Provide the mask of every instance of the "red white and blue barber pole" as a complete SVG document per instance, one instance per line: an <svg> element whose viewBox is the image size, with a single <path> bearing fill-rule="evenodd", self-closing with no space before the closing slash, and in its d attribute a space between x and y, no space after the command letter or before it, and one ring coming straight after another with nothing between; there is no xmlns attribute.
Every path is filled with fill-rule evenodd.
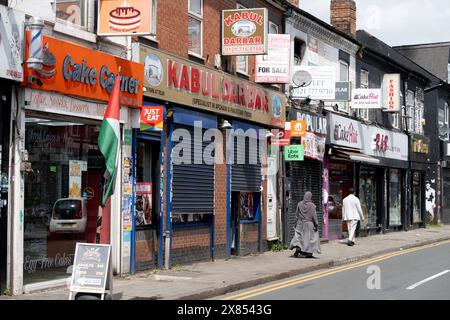
<svg viewBox="0 0 450 320"><path fill-rule="evenodd" d="M45 25L43 19L36 17L32 17L28 23L27 22L27 27L30 31L30 35L29 54L27 61L28 68L38 70L42 69L43 64L42 57L42 51L43 53L42 44L42 31Z"/></svg>

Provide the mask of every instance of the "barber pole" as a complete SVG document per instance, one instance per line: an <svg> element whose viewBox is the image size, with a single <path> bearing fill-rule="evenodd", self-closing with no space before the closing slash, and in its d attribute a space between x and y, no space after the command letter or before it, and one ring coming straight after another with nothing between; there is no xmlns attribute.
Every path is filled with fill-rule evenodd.
<svg viewBox="0 0 450 320"><path fill-rule="evenodd" d="M28 27L30 30L31 35L31 39L29 47L29 56L27 62L28 68L38 70L42 69L43 64L42 57L43 50L42 47L42 31L45 25L41 18L32 17L29 22Z"/></svg>

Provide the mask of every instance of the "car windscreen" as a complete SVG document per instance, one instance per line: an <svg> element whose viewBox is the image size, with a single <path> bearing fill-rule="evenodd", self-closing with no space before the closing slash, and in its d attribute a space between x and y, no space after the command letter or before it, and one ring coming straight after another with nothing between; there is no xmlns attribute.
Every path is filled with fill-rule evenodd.
<svg viewBox="0 0 450 320"><path fill-rule="evenodd" d="M55 205L53 212L53 218L59 220L64 220L81 219L82 217L82 202L78 200L64 200L62 201L58 201Z"/></svg>

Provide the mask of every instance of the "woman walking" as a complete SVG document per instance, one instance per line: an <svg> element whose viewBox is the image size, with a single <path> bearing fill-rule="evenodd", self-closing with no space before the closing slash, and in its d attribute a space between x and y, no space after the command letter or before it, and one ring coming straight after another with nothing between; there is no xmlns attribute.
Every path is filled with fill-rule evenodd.
<svg viewBox="0 0 450 320"><path fill-rule="evenodd" d="M295 228L294 227L295 233L291 241L289 247L292 251L295 247L296 251L294 254L295 258L299 256L299 254L307 258L313 258L313 253L321 253L317 219L316 208L312 201L312 193L308 191L305 194L303 200L298 203L296 211L296 216L297 222Z"/></svg>

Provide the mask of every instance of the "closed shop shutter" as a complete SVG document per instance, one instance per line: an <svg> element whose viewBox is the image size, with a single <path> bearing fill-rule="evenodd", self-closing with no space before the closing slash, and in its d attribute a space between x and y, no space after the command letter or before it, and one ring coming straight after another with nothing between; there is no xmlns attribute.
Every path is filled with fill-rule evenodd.
<svg viewBox="0 0 450 320"><path fill-rule="evenodd" d="M245 143L238 143L239 139L244 139L244 137L238 137L237 135L233 137L234 141L233 151L234 155L233 162L231 166L231 191L254 192L260 192L261 182L261 160L259 150L260 150L257 138L245 137ZM246 160L243 164L241 160Z"/></svg>
<svg viewBox="0 0 450 320"><path fill-rule="evenodd" d="M202 141L201 146L194 143L194 127L175 124L174 129L184 129L190 132L191 136L191 164L172 164L172 213L176 214L189 213L213 214L214 210L214 165L205 164L203 159L201 164L194 164L194 155L199 153L203 154L204 148L212 142L208 141Z"/></svg>
<svg viewBox="0 0 450 320"><path fill-rule="evenodd" d="M286 244L288 244L294 235L294 228L296 224L296 219L295 215L298 202L302 200L305 192L310 191L313 196L312 200L316 207L317 215L319 226L319 231L320 237L322 237L323 215L323 199L322 195L323 181L323 164L318 161L306 158L304 161L298 161L290 162L289 166L290 184L290 191L287 216L285 220L286 236Z"/></svg>

